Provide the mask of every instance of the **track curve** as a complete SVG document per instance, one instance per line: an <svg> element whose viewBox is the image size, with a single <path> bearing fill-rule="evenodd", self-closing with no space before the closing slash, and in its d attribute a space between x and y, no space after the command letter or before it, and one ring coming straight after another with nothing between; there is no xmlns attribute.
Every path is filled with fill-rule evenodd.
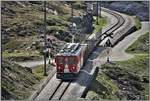
<svg viewBox="0 0 150 101"><path fill-rule="evenodd" d="M64 94L70 85L72 81L66 82L62 82L64 81L58 80L56 79L56 75L54 74L52 78L48 83L38 95L33 98L33 99L37 100L42 99L47 99L51 100L55 99L56 100L60 100L64 95ZM115 24L105 31L101 33L101 32L96 33L100 35L98 35L98 39L99 41L95 44L97 45L103 40L107 37L105 37L102 39L101 37L106 34L110 34L117 30L119 28L124 24L125 20L121 15L115 12L103 8L102 10L105 12L106 12L112 15L118 19L118 20Z"/></svg>

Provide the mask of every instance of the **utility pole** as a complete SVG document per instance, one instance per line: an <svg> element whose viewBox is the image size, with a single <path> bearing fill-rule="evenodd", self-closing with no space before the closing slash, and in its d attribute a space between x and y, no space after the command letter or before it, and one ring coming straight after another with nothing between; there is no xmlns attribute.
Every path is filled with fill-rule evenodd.
<svg viewBox="0 0 150 101"><path fill-rule="evenodd" d="M96 3L96 7L97 19L97 24L96 22L97 26L99 24L98 21L98 16L99 18L98 13L98 6L99 8L98 4L98 0Z"/></svg>
<svg viewBox="0 0 150 101"><path fill-rule="evenodd" d="M72 39L72 43L74 43L74 39L73 30L74 25L73 27L73 21L71 23L72 28L71 29ZM71 3L71 13L72 21L73 19L73 3Z"/></svg>
<svg viewBox="0 0 150 101"><path fill-rule="evenodd" d="M73 17L73 3L71 3L71 17ZM73 26L73 21L72 24Z"/></svg>
<svg viewBox="0 0 150 101"><path fill-rule="evenodd" d="M42 75L46 76L47 75L46 72L46 31L47 33L46 24L46 1L44 1L44 31L45 29L44 36L44 74Z"/></svg>

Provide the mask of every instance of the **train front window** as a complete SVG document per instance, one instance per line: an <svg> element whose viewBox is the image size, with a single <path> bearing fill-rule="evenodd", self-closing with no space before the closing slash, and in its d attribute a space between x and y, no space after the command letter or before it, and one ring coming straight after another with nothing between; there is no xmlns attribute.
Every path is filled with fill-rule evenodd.
<svg viewBox="0 0 150 101"><path fill-rule="evenodd" d="M77 62L76 57L68 57L68 64L77 64Z"/></svg>
<svg viewBox="0 0 150 101"><path fill-rule="evenodd" d="M65 62L65 58L63 57L57 57L58 64L64 64Z"/></svg>

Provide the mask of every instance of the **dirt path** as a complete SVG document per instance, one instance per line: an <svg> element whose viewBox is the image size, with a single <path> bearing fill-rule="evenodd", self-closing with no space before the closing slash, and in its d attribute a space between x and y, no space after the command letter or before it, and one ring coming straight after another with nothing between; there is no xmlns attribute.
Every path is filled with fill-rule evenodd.
<svg viewBox="0 0 150 101"><path fill-rule="evenodd" d="M113 48L111 49L110 54L110 61L120 61L127 60L134 57L134 55L126 53L125 50L132 44L142 35L149 31L148 27L149 23L147 22L142 22L142 28L139 30L131 34L126 37ZM106 61L107 59L106 55L105 57L102 57L101 59L102 61Z"/></svg>
<svg viewBox="0 0 150 101"><path fill-rule="evenodd" d="M22 62L18 62L16 63L22 66L25 67L33 68L39 65L40 65L44 64L44 60L40 60L38 61L34 61ZM48 65L48 61L47 59L47 63Z"/></svg>

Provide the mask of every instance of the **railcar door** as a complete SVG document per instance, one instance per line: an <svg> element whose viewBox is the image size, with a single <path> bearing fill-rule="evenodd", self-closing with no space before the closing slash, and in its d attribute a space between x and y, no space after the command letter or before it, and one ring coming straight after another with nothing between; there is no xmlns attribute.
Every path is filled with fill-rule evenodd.
<svg viewBox="0 0 150 101"><path fill-rule="evenodd" d="M56 59L56 61L57 73L63 73L65 68L65 57L63 56L57 56Z"/></svg>
<svg viewBox="0 0 150 101"><path fill-rule="evenodd" d="M68 66L70 73L77 73L78 69L78 57L76 56L69 56L68 59Z"/></svg>

